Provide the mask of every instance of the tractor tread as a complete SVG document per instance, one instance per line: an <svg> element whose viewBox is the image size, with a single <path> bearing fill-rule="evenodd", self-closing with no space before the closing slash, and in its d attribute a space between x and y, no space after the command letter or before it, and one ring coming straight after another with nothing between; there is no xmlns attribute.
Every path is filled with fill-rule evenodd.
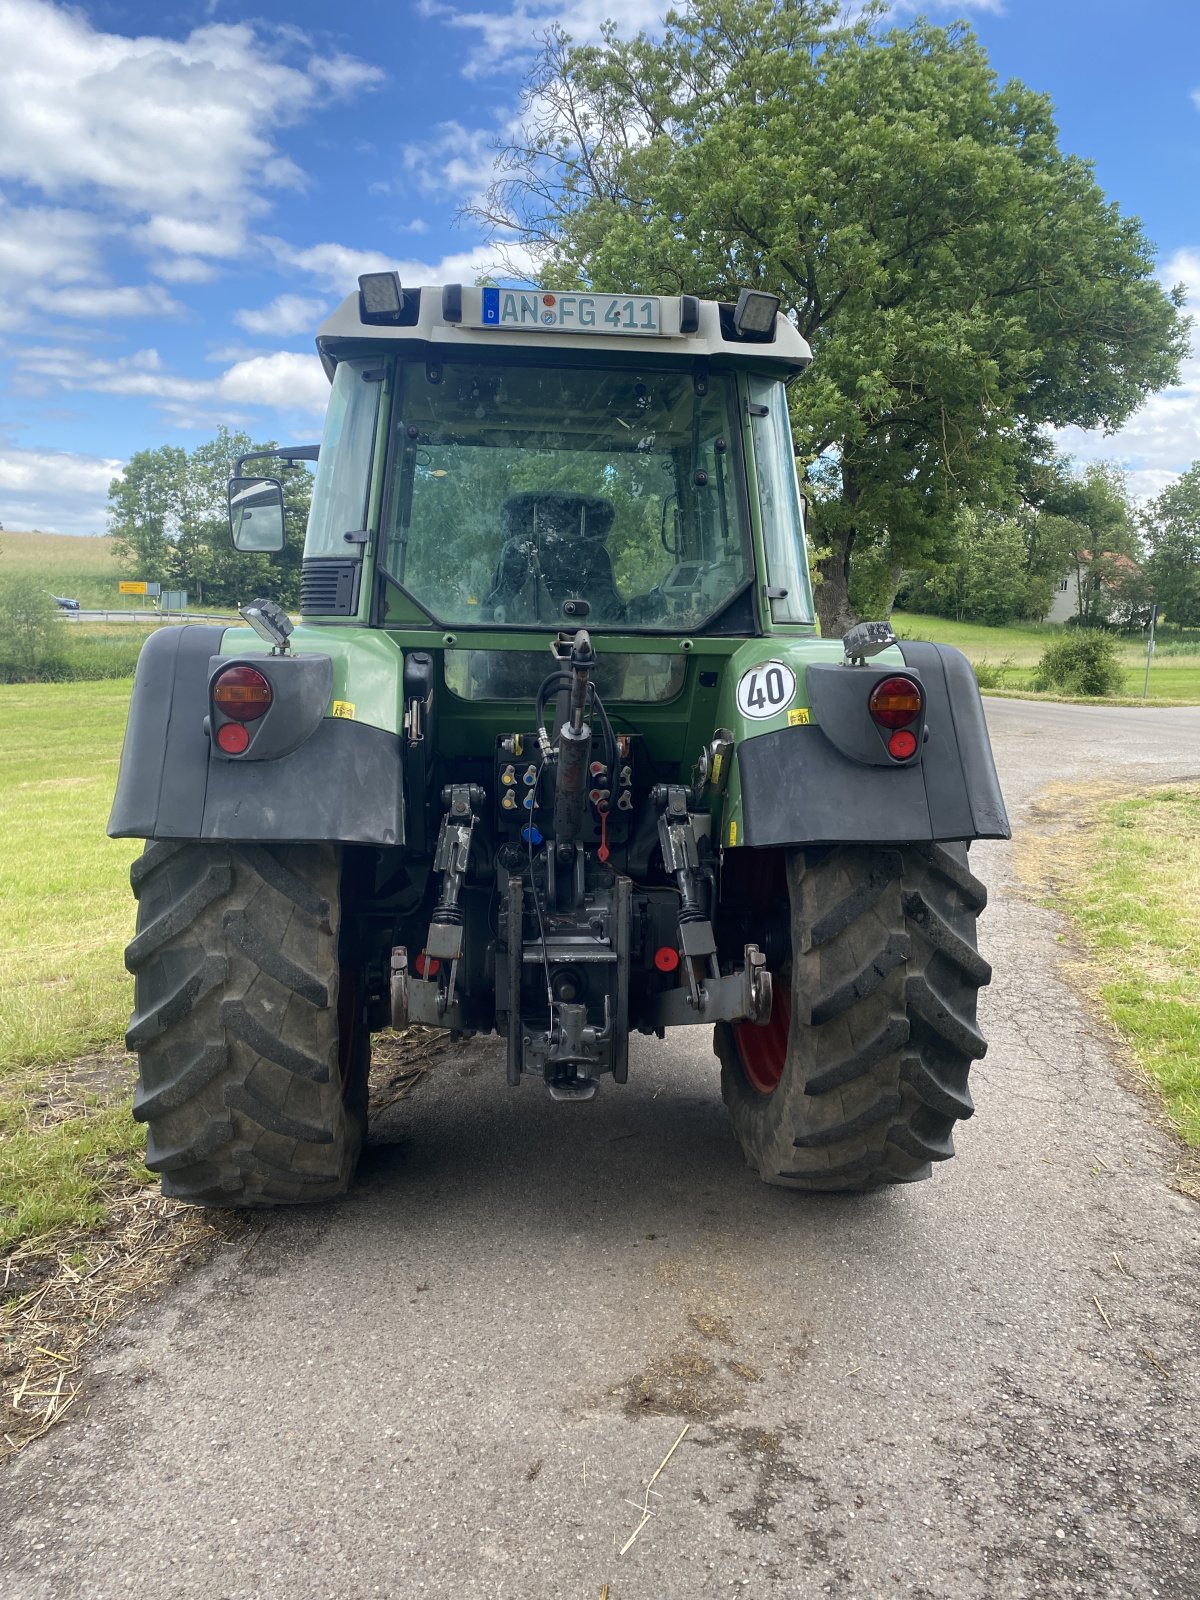
<svg viewBox="0 0 1200 1600"><path fill-rule="evenodd" d="M328 931L330 915L330 902L282 863L265 846L250 844L240 847L240 854L263 882L283 896L299 909Z"/></svg>
<svg viewBox="0 0 1200 1600"><path fill-rule="evenodd" d="M910 1033L910 1025L906 1016L896 1015L889 1018L884 1028L864 1046L821 1072L808 1078L804 1092L809 1095L822 1094L863 1077L870 1073L875 1066L906 1043Z"/></svg>
<svg viewBox="0 0 1200 1600"><path fill-rule="evenodd" d="M873 995L891 972L907 961L910 941L905 933L891 935L882 949L878 950L864 966L850 978L814 1002L811 1009L811 1021L816 1027L829 1022Z"/></svg>
<svg viewBox="0 0 1200 1600"><path fill-rule="evenodd" d="M872 1106L842 1123L834 1125L816 1132L796 1135L792 1142L794 1148L818 1148L834 1144L851 1137L881 1121L891 1118L901 1107L902 1098L899 1093L889 1093L881 1096Z"/></svg>
<svg viewBox="0 0 1200 1600"><path fill-rule="evenodd" d="M353 1017L351 1039L343 1038L339 1016L342 849L328 844L265 846L160 840L149 844L133 877L140 924L127 956L135 978L135 1003L127 1040L140 1059L134 1117L147 1124L147 1164L161 1173L163 1194L196 1204L240 1207L321 1201L343 1193L351 1181L365 1133L369 1039L361 1013Z"/></svg>
<svg viewBox="0 0 1200 1600"><path fill-rule="evenodd" d="M144 1012L133 1016L125 1036L126 1046L130 1051L186 1016L197 1002L226 979L227 965L224 957L204 954L198 949L194 952L200 963L180 981L175 989Z"/></svg>
<svg viewBox="0 0 1200 1600"><path fill-rule="evenodd" d="M980 956L972 944L954 931L921 890L905 893L902 903L905 915L935 951L958 967L968 983L977 986L984 986L990 981L992 970L990 964Z"/></svg>
<svg viewBox="0 0 1200 1600"><path fill-rule="evenodd" d="M246 911L232 910L225 913L222 924L227 937L252 960L259 969L315 1006L324 1007L329 1003L329 988L307 970L284 955L277 945Z"/></svg>
<svg viewBox="0 0 1200 1600"><path fill-rule="evenodd" d="M230 889L232 870L228 859L219 859L212 862L197 882L190 887L144 928L140 928L124 952L126 968L136 976L160 951L180 933L191 926L211 903Z"/></svg>
<svg viewBox="0 0 1200 1600"><path fill-rule="evenodd" d="M242 1084L232 1084L225 1089L224 1100L228 1108L242 1113L264 1130L317 1145L332 1144L332 1134L328 1128L305 1122L290 1116L253 1093Z"/></svg>
<svg viewBox="0 0 1200 1600"><path fill-rule="evenodd" d="M945 844L930 843L917 846L916 851L933 871L949 884L958 890L966 907L977 915L985 909L988 902L988 892L986 886L970 870L965 860L960 860L951 848Z"/></svg>
<svg viewBox="0 0 1200 1600"><path fill-rule="evenodd" d="M234 1134L234 1126L231 1120L210 1119L201 1132L185 1144L173 1147L161 1145L152 1124L147 1141L146 1165L153 1170L172 1173L206 1159L228 1142Z"/></svg>
<svg viewBox="0 0 1200 1600"><path fill-rule="evenodd" d="M828 911L812 924L809 937L813 946L825 945L876 905L890 883L898 877L900 872L900 858L897 852L879 852L875 857L865 878Z"/></svg>
<svg viewBox="0 0 1200 1600"><path fill-rule="evenodd" d="M906 987L906 994L909 1010L934 1033L938 1035L953 1052L967 1056L971 1059L981 1059L987 1052L987 1042L972 1024L957 1013L948 1001L939 995L924 975L917 974L909 977Z"/></svg>
<svg viewBox="0 0 1200 1600"><path fill-rule="evenodd" d="M757 1092L742 1065L741 1048L753 1047L753 1033L718 1024L714 1043L722 1065L722 1090L747 1161L767 1183L815 1192L860 1192L921 1180L954 1154L953 1126L975 1110L967 1085L971 1065L987 1048L975 1022L978 992L992 971L976 949L976 920L987 893L967 868L965 846L912 844L885 851L865 844L797 850L786 860L792 919L791 960L772 976L792 987L791 1029L778 1084L770 1093Z"/></svg>
<svg viewBox="0 0 1200 1600"><path fill-rule="evenodd" d="M149 843L142 855L134 859L129 870L130 885L136 895L142 884L156 871L179 852L184 847L179 841L167 840L157 840Z"/></svg>
<svg viewBox="0 0 1200 1600"><path fill-rule="evenodd" d="M318 1083L326 1082L330 1075L326 1064L274 1035L248 1009L241 1001L225 1001L221 1007L220 1016L225 1028L237 1038L249 1046L260 1056L272 1061L294 1075Z"/></svg>
<svg viewBox="0 0 1200 1600"><path fill-rule="evenodd" d="M918 1098L930 1109L945 1116L965 1121L974 1114L975 1106L966 1083L966 1072L958 1067L942 1067L939 1072L919 1055L906 1055L901 1062L900 1078L911 1085ZM961 1073L963 1081L961 1088L948 1080L950 1072Z"/></svg>
<svg viewBox="0 0 1200 1600"><path fill-rule="evenodd" d="M148 1122L169 1111L176 1110L201 1092L225 1070L228 1062L227 1047L223 1044L211 1044L204 1047L178 1072L156 1088L148 1090L140 1083L133 1104L133 1115L136 1121Z"/></svg>
<svg viewBox="0 0 1200 1600"><path fill-rule="evenodd" d="M898 1146L907 1154L920 1161L933 1162L951 1159L955 1153L953 1138L949 1128L939 1132L919 1133L911 1126L899 1125L890 1129L887 1136L890 1142Z"/></svg>

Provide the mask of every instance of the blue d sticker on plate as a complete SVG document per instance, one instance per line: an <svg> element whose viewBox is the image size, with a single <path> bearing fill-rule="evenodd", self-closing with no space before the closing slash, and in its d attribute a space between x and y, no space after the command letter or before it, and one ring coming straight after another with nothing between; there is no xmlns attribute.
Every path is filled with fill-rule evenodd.
<svg viewBox="0 0 1200 1600"><path fill-rule="evenodd" d="M500 319L500 291L496 288L484 288L482 292L482 320L485 325L499 325Z"/></svg>

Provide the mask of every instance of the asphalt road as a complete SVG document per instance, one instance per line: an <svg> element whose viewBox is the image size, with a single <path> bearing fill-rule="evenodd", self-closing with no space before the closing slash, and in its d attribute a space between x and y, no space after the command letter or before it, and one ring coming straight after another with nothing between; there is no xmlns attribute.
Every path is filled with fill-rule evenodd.
<svg viewBox="0 0 1200 1600"><path fill-rule="evenodd" d="M714 1060L701 1033L636 1048L630 1084L586 1106L554 1105L536 1088L506 1091L496 1045L478 1041L382 1119L361 1185L342 1207L278 1216L109 1337L94 1368L91 1409L23 1452L0 1478L0 1592L9 1600L37 1597L306 1597L428 1596L656 1600L695 1596L1193 1599L1200 1593L1200 1208L1170 1188L1173 1152L1115 1062L1113 1047L1063 980L1059 920L1017 889L1008 846L984 845L973 858L994 894L980 936L997 973L982 1010L992 1049L973 1077L978 1111L932 1182L864 1199L808 1198L766 1188L744 1168L726 1126ZM1200 710L1144 712L991 701L987 710L1015 823L1051 780L1200 775ZM626 1554L650 1477L687 1422L689 1429L647 1499L653 1513Z"/></svg>

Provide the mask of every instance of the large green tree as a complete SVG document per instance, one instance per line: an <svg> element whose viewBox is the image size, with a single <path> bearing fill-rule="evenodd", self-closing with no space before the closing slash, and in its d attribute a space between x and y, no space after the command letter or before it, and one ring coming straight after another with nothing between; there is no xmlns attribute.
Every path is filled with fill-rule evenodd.
<svg viewBox="0 0 1200 1600"><path fill-rule="evenodd" d="M1146 507L1143 517L1144 532L1150 553L1146 572L1153 599L1158 601L1168 621L1190 627L1200 627L1200 460L1196 462Z"/></svg>
<svg viewBox="0 0 1200 1600"><path fill-rule="evenodd" d="M697 0L667 18L664 34L579 48L553 31L528 89L522 138L503 153L499 177L477 215L534 249L542 282L732 299L743 284L774 290L816 351L815 367L792 392L797 455L810 466L823 624L836 633L852 621L851 562L862 552L875 574L871 603L887 605L902 571L948 538L959 509L1010 503L1019 467L1044 425L1118 426L1147 394L1173 379L1187 337L1180 290L1166 295L1154 279L1152 250L1138 223L1105 199L1087 162L1060 151L1050 101L1015 81L1000 85L975 37L963 27L884 29L882 5L847 23L838 0Z"/></svg>
<svg viewBox="0 0 1200 1600"><path fill-rule="evenodd" d="M311 492L311 476L304 470L282 470L289 537L285 551L275 556L237 552L231 544L227 508L227 484L239 457L253 450L273 448L273 444L255 445L247 434L222 428L215 437L189 453L179 446L164 446L135 453L109 489L109 534L125 568L137 578L160 582L164 588L187 589L196 604L236 604L262 595L290 606L298 604L301 551ZM251 463L246 470L274 474L282 462Z"/></svg>

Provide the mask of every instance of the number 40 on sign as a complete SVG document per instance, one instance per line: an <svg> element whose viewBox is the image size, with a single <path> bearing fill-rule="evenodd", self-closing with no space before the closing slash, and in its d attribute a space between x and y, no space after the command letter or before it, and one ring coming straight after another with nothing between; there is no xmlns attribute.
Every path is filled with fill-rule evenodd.
<svg viewBox="0 0 1200 1600"><path fill-rule="evenodd" d="M737 706L742 715L751 719L765 719L779 714L790 704L795 695L796 679L790 667L781 662L767 661L750 668L742 674L737 687Z"/></svg>

